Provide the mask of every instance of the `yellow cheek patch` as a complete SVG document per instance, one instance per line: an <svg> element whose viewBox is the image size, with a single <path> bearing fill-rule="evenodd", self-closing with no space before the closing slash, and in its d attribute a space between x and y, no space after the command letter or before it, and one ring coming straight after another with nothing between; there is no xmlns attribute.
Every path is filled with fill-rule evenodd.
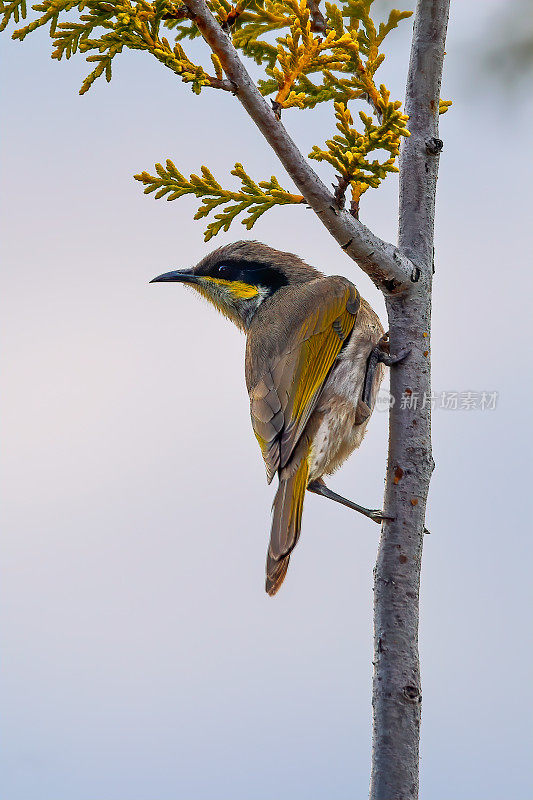
<svg viewBox="0 0 533 800"><path fill-rule="evenodd" d="M202 280L211 282L227 289L235 297L241 299L251 299L255 297L259 294L257 287L254 286L241 281L232 281L205 276L202 276Z"/></svg>

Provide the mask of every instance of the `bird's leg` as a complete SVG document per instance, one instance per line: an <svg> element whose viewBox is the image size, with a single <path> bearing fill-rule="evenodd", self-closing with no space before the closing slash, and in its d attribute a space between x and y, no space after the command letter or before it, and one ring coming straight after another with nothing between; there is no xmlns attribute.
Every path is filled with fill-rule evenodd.
<svg viewBox="0 0 533 800"><path fill-rule="evenodd" d="M370 407L373 382L378 364L383 363L389 367L401 362L411 353L410 349L404 349L398 354L394 356L390 354L390 349L388 333L385 333L371 352L368 358L362 395L362 403L366 405L370 415Z"/></svg>
<svg viewBox="0 0 533 800"><path fill-rule="evenodd" d="M368 509L348 500L329 489L325 484L322 479L318 479L309 483L307 490L333 500L366 516L379 524L384 520L394 521L394 519L383 514L381 510L376 510ZM430 534L430 531L424 526L424 534Z"/></svg>
<svg viewBox="0 0 533 800"><path fill-rule="evenodd" d="M310 482L307 488L309 491L330 499L343 505L364 515L375 522L379 524L385 519L392 520L393 518L383 515L382 510L374 510L366 508L339 495L328 488L321 478Z"/></svg>

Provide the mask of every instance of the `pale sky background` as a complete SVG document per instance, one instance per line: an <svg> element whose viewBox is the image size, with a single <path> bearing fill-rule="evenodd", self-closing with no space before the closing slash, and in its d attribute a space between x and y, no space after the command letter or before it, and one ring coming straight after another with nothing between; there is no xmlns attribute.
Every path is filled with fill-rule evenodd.
<svg viewBox="0 0 533 800"><path fill-rule="evenodd" d="M214 246L245 237L297 252L318 268L350 277L385 319L383 302L376 290L304 207L270 212L249 234L239 225L205 246L193 201L154 202L131 177L170 155L187 174L205 163L226 183L233 163L240 160L257 180L276 174L287 188L292 185L232 97L207 91L199 98L148 56L126 54L117 60L111 85L100 82L82 99L76 94L87 69L81 56L60 64L50 60L48 35L43 30L20 45L2 36L3 448L3 535L1 548L2 668L2 800L349 800L367 795L370 754L372 627L372 574L379 528L316 496L307 497L302 536L283 589L273 601L264 594L264 565L272 494L250 426L243 374L243 338L232 326L180 285L148 285L149 279L170 268L192 265ZM422 581L421 653L423 677L422 798L441 800L531 800L531 441L530 437L531 201L531 81L508 85L486 70L483 52L496 43L509 2L455 0L452 11L442 96L455 102L440 124L444 144L439 181L433 340L434 390L498 391L496 411L434 411L434 453L437 466L431 487ZM387 415L376 412L362 448L329 483L343 494L373 507L382 501ZM396 238L396 179L389 178L382 190L365 195L361 218L383 237ZM402 98L410 34L408 21L392 36L380 77ZM329 109L312 114L286 113L284 120L306 152L333 130Z"/></svg>

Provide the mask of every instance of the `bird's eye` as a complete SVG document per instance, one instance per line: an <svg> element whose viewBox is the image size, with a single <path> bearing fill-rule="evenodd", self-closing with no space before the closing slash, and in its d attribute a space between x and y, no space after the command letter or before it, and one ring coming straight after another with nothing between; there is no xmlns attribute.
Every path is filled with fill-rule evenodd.
<svg viewBox="0 0 533 800"><path fill-rule="evenodd" d="M223 264L218 266L217 271L218 275L223 278L225 278L229 276L230 272L230 267L226 265Z"/></svg>

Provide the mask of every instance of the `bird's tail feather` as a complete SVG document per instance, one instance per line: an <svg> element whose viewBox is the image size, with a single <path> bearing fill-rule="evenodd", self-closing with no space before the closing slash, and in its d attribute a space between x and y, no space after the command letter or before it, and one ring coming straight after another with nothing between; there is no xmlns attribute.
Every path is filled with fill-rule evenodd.
<svg viewBox="0 0 533 800"><path fill-rule="evenodd" d="M309 466L308 457L304 457L295 472L288 477L281 479L273 504L273 515L270 542L267 556L266 573L266 592L272 596L277 592L285 577L290 559L290 555L298 540L300 533L303 504L309 476Z"/></svg>

